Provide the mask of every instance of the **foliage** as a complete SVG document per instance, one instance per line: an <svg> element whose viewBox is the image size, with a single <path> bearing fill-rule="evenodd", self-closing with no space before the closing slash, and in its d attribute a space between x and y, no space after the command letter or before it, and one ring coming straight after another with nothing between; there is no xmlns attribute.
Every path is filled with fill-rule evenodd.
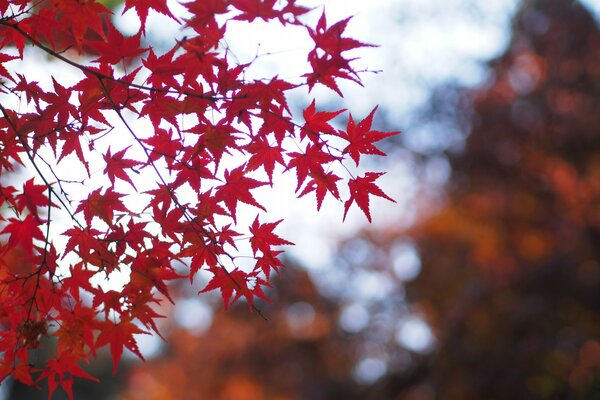
<svg viewBox="0 0 600 400"><path fill-rule="evenodd" d="M600 399L600 196L600 32L597 24L581 5L561 0L527 1L515 17L511 44L504 54L490 63L490 79L481 89L462 91L462 99L470 101L462 122L472 127L462 152L447 155L453 172L442 196L412 228L371 228L341 244L336 270L347 267L351 275L342 286L351 292L355 276L378 274L382 296L366 303L356 292L349 303L363 301L364 312L349 315L368 320L348 331L335 324L344 316L345 305L331 301L333 289L320 295L304 276L287 277L282 284L292 286L284 291L268 327L231 314L215 316L209 329L197 337L185 330L173 330L172 345L163 357L135 368L122 395L128 399L157 398L180 398L191 392L210 399L318 398L331 399L504 399L513 397L536 400ZM436 339L431 349L414 349L397 340L398 324L408 313L426 320ZM353 374L357 361L376 358L386 367L377 381L359 385ZM420 257L420 275L409 277L401 272L407 259L405 249L415 247ZM205 344L218 342L207 353ZM178 371L165 381L166 371Z"/></svg>
<svg viewBox="0 0 600 400"><path fill-rule="evenodd" d="M279 222L264 222L264 215L247 224L240 217L242 204L267 212L256 196L256 189L274 185L274 173L296 173L298 197L315 192L318 210L328 195L338 200L349 190L344 215L355 201L370 221L369 194L390 199L374 182L382 173L369 172L355 177L346 164L350 158L357 166L363 154L384 155L372 144L392 134L371 130L374 111L358 123L350 116L346 130L337 130L328 122L346 110L319 111L314 100L303 112L304 124L297 122L288 105L289 93L322 85L342 96L339 80L361 81L347 52L367 45L344 35L350 18L328 25L324 11L314 26L302 21L309 10L293 1L199 0L184 3L185 16L176 15L165 0L127 0L124 7L139 16L139 32L127 38L112 24L111 11L96 1L65 0L32 2L0 0L0 70L2 98L0 128L1 205L9 216L1 215L3 243L0 249L0 380L9 376L30 386L46 380L51 395L60 385L71 398L74 377L93 379L78 363L90 360L104 345L110 347L115 371L125 348L142 357L134 335L157 331L156 319L161 317L151 306L170 299L169 282L186 278L192 281L200 270L213 275L202 291L220 290L225 306L242 297L254 311L256 297L264 299L270 273L282 267L277 246L292 244L273 232ZM253 63L237 63L225 44L229 27L236 23L255 24L262 22L279 23L287 29L303 29L307 34L307 72L294 79L280 79L276 73L259 79L245 78ZM181 34L165 52L146 44L148 15L159 13L181 28ZM48 84L36 81L20 71L41 53L77 73L77 83L62 82L62 73L49 73ZM47 363L34 365L29 352L48 342L50 336L56 343L56 351ZM21 165L31 169L37 177L12 185L7 183ZM118 291L102 283L121 273L130 278ZM63 215L70 220L70 228L56 233L55 223Z"/></svg>

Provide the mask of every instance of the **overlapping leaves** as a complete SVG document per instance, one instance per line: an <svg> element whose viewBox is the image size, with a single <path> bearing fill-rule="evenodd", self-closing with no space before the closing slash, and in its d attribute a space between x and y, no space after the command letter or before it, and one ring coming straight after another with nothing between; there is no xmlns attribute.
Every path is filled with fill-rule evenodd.
<svg viewBox="0 0 600 400"><path fill-rule="evenodd" d="M31 386L45 379L51 393L60 386L71 396L74 377L93 379L78 363L93 358L100 347L109 346L116 369L125 348L141 357L134 335L159 330L155 320L162 316L153 308L166 299L173 302L168 284L186 277L192 282L201 270L206 283L201 292L219 291L226 306L243 297L253 310L256 298L266 299L264 288L269 286L270 273L282 268L279 246L292 244L273 231L281 221L268 222L269 213L256 191L276 186L280 174L296 173L298 197L315 192L318 210L328 195L341 202L347 189L344 217L354 201L370 221L369 194L390 199L374 182L382 174L371 172L355 178L345 164L349 158L358 165L362 155L384 155L373 143L393 134L371 130L375 110L358 124L350 117L345 131L334 128L346 110L320 110L313 99L298 121L288 105L288 92L323 85L342 95L336 81L346 79L361 83L346 52L366 45L344 35L349 18L328 27L324 12L315 27L303 23L302 16L311 10L292 1L196 0L183 4L190 13L181 18L164 0L127 0L124 8L139 15L140 30L129 38L115 28L108 9L93 1L64 0L36 3L0 0L0 97L0 178L25 165L34 177L20 184L0 184L0 300L0 380L10 375ZM245 80L245 71L251 64L234 62L224 47L228 25L236 21L251 23L256 20L302 26L315 47L307 54L307 72L293 82L278 78L279 70L263 79ZM73 84L61 83L61 75L48 74L49 86L16 71L41 53L77 72L81 79ZM159 50L147 45L148 15L159 13L188 31L173 41L171 50ZM51 335L58 342L54 357L46 364L33 367L28 353ZM118 291L97 283L122 274L128 278ZM242 207L260 215L245 227L239 218ZM69 220L72 226L61 232L54 227L57 218ZM238 266L239 255L253 263ZM37 51L24 51L27 43Z"/></svg>

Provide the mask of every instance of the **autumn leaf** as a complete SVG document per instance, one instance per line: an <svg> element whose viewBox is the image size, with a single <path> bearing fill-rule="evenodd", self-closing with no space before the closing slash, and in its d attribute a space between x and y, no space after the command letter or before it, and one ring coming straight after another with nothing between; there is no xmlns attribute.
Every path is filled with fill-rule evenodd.
<svg viewBox="0 0 600 400"><path fill-rule="evenodd" d="M7 54L1 53L0 54L0 76L4 77L12 81L14 81L14 79L8 71L3 65L3 64L7 62L19 58L16 56L12 56Z"/></svg>
<svg viewBox="0 0 600 400"><path fill-rule="evenodd" d="M83 212L85 221L89 225L91 222L93 217L98 217L107 224L111 225L113 220L115 211L119 211L128 212L127 208L123 204L121 199L124 195L116 192L111 188L110 188L101 193L101 189L94 190L88 197L80 203L75 212Z"/></svg>
<svg viewBox="0 0 600 400"><path fill-rule="evenodd" d="M147 51L147 49L141 48L140 45L141 32L139 32L135 35L130 37L124 37L112 24L108 24L109 30L108 36L104 40L96 42L91 42L90 44L101 56L93 60L94 62L101 63L106 63L116 65L123 61L128 60L139 56Z"/></svg>
<svg viewBox="0 0 600 400"><path fill-rule="evenodd" d="M150 9L167 16L171 18L176 21L178 20L171 12L167 4L167 0L125 0L125 6L122 13L123 14L129 10L129 9L134 8L136 12L140 19L141 23L140 32L145 35L146 20Z"/></svg>
<svg viewBox="0 0 600 400"><path fill-rule="evenodd" d="M294 152L287 154L291 158L285 170L296 169L297 183L296 191L298 191L305 181L309 174L313 174L317 173L324 174L323 166L337 160L335 157L328 153L323 151L321 147L317 144L309 144L306 148L304 153Z"/></svg>
<svg viewBox="0 0 600 400"><path fill-rule="evenodd" d="M261 167L263 167L269 178L269 182L272 186L274 168L276 163L285 166L285 162L283 156L283 149L279 146L272 146L264 139L256 139L244 147L253 154L249 160L246 167L247 171L253 171Z"/></svg>
<svg viewBox="0 0 600 400"><path fill-rule="evenodd" d="M322 170L314 170L309 173L310 179L303 190L298 196L301 197L314 191L317 199L317 210L320 210L324 198L327 193L331 193L336 199L340 199L337 183L341 178L332 172L326 172Z"/></svg>
<svg viewBox="0 0 600 400"><path fill-rule="evenodd" d="M267 184L266 182L261 182L246 176L243 165L233 170L225 172L225 184L217 187L216 190L215 196L218 201L223 201L225 205L235 220L237 202L241 202L254 206L266 212L266 209L256 201L250 190L260 187Z"/></svg>
<svg viewBox="0 0 600 400"><path fill-rule="evenodd" d="M23 189L21 194L16 196L16 207L21 213L26 207L32 214L37 215L37 207L47 207L49 204L47 194L48 188L44 185L35 185L33 177L25 182ZM57 207L55 203L51 206Z"/></svg>
<svg viewBox="0 0 600 400"><path fill-rule="evenodd" d="M141 164L139 161L124 158L126 152L129 148L126 148L112 155L109 147L103 158L106 165L104 171L108 177L113 187L115 183L115 178L128 182L135 189L135 185L126 171L130 169L133 173L138 171L133 168Z"/></svg>
<svg viewBox="0 0 600 400"><path fill-rule="evenodd" d="M124 348L129 350L143 360L144 358L140 351L137 343L133 335L138 334L148 334L147 332L141 329L129 320L125 319L117 323L109 321L105 321L96 342L96 346L101 347L107 344L110 346L110 350L113 361L113 374L115 374L117 370L118 364L121 358Z"/></svg>
<svg viewBox="0 0 600 400"><path fill-rule="evenodd" d="M332 134L336 131L328 122L329 121L346 110L344 109L333 112L326 112L324 111L316 112L315 99L303 112L303 115L305 122L300 131L300 138L307 136L314 141L318 141L319 137L317 133Z"/></svg>
<svg viewBox="0 0 600 400"><path fill-rule="evenodd" d="M46 378L48 382L49 392L49 400L54 392L58 388L59 384L67 394L70 400L73 400L73 392L72 388L74 380L73 377L78 377L87 379L95 382L99 382L99 380L83 370L77 363L78 359L74 355L66 354L62 354L57 358L49 360L47 368L42 372L38 380L41 379Z"/></svg>
<svg viewBox="0 0 600 400"><path fill-rule="evenodd" d="M329 27L327 27L327 23L325 11L323 11L315 29L308 28L309 34L314 41L316 46L324 51L333 55L337 55L349 50L361 47L372 46L348 37L342 37L347 26L352 17L345 18Z"/></svg>
<svg viewBox="0 0 600 400"><path fill-rule="evenodd" d="M398 134L400 132L383 132L371 130L371 126L373 121L373 116L378 107L375 107L368 116L357 124L355 123L351 114L345 131L338 131L337 135L351 143L345 147L343 152L349 154L356 164L359 164L361 154L376 155L386 155L374 145L374 143L391 136Z"/></svg>
<svg viewBox="0 0 600 400"><path fill-rule="evenodd" d="M350 198L345 202L344 209L344 221L351 205L355 202L363 212L369 221L371 223L370 204L369 196L373 195L384 198L390 201L395 202L393 199L388 196L374 183L383 173L368 172L364 176L351 179L348 184L350 194Z"/></svg>
<svg viewBox="0 0 600 400"><path fill-rule="evenodd" d="M260 286L268 286L267 282L256 276L237 269L231 271L227 271L221 268L217 268L212 271L214 275L205 287L200 293L202 293L217 289L221 291L221 295L223 300L225 310L234 302L242 296L246 298L251 309L253 305L254 297L258 297L264 300L268 300Z"/></svg>
<svg viewBox="0 0 600 400"><path fill-rule="evenodd" d="M293 245L293 243L284 239L272 232L283 220L279 220L271 223L259 223L258 214L250 228L251 237L250 242L254 255L257 255L258 252L267 253L271 252L271 246L289 245Z"/></svg>
<svg viewBox="0 0 600 400"><path fill-rule="evenodd" d="M33 214L29 214L23 219L12 218L8 219L8 223L0 233L1 234L10 234L7 245L4 251L18 246L29 255L33 255L34 251L34 239L44 241L44 236L39 226L44 222Z"/></svg>
<svg viewBox="0 0 600 400"><path fill-rule="evenodd" d="M277 18L280 12L274 9L276 0L231 0L232 5L243 13L234 18L234 19L251 22L256 18L260 18L266 21L273 18Z"/></svg>

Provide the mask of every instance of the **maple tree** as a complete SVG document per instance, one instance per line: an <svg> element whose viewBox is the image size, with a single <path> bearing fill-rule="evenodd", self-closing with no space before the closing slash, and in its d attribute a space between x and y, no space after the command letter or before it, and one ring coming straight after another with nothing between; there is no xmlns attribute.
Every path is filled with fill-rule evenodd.
<svg viewBox="0 0 600 400"><path fill-rule="evenodd" d="M302 112L303 122L292 114L287 99L292 90L310 91L319 84L341 95L340 79L361 83L347 51L370 45L344 35L350 18L329 25L324 10L314 26L302 20L311 10L291 0L197 0L183 3L183 15L177 14L165 0L126 0L124 12L133 9L140 22L138 33L126 37L113 24L110 10L94 0L16 1L0 0L0 96L0 206L4 208L0 220L0 381L9 376L29 386L47 382L50 397L59 386L71 397L74 377L96 380L79 363L90 361L103 346L109 347L115 371L125 348L142 357L134 335L157 331L156 319L162 317L151 307L166 299L172 301L168 282L181 279L193 280L200 270L212 275L202 292L220 290L225 307L242 297L254 311L256 298L266 299L263 288L269 285L270 273L282 268L279 246L292 244L274 232L280 221L267 222L266 207L256 198L256 189L275 185L275 174L296 174L298 197L315 192L318 210L327 195L340 201L348 187L344 218L354 201L370 221L369 198L373 195L391 200L374 182L382 173L369 172L356 176L346 164L349 158L357 167L362 155L384 155L373 144L397 132L381 132L371 129L375 109L359 123L350 116L346 129L335 129L330 121L347 110L319 111L315 100ZM285 81L275 74L257 79L245 78L253 62L239 63L225 45L228 27L235 23L253 23L258 20L306 30L309 45L306 74ZM147 17L153 13L162 14L182 30L166 52L147 44ZM41 53L72 71L79 79L71 85L61 81L62 73L47 72L44 83L21 73L24 65ZM57 346L48 362L35 364L29 354L50 336ZM255 208L257 215L250 226L238 221L240 203ZM36 177L9 185L20 167L27 167ZM117 290L102 283L124 273L129 279ZM70 221L70 227L60 232L55 227L59 217Z"/></svg>

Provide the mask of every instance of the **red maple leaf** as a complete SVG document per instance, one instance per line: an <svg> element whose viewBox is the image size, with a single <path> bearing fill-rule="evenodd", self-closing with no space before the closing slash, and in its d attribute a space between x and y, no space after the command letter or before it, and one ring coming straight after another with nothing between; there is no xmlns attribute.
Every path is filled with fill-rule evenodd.
<svg viewBox="0 0 600 400"><path fill-rule="evenodd" d="M128 60L132 58L137 57L148 50L140 47L140 42L141 32L139 32L135 35L127 38L122 35L112 24L108 24L108 28L109 32L107 37L103 41L90 42L90 45L101 55L93 61L99 63L119 64L123 60Z"/></svg>
<svg viewBox="0 0 600 400"><path fill-rule="evenodd" d="M25 253L29 255L33 255L34 245L34 239L40 240L44 241L44 236L41 231L40 226L43 222L33 214L29 214L22 220L15 218L9 218L8 223L0 233L6 233L10 234L7 245L3 250L4 251L15 247L20 246Z"/></svg>
<svg viewBox="0 0 600 400"><path fill-rule="evenodd" d="M147 79L146 82L154 86L159 87L167 86L176 88L180 86L175 77L183 73L185 68L180 61L174 61L173 58L176 49L173 49L166 53L158 57L157 57L152 48L150 48L147 58L142 60L143 65L152 73Z"/></svg>
<svg viewBox="0 0 600 400"><path fill-rule="evenodd" d="M385 138L398 134L400 132L383 132L371 130L372 123L374 114L378 107L375 107L368 116L356 125L351 114L347 126L346 131L338 131L337 135L351 143L345 147L343 152L350 155L357 165L359 164L360 156L362 154L386 156L386 154L377 148L373 143L377 142Z"/></svg>
<svg viewBox="0 0 600 400"><path fill-rule="evenodd" d="M78 358L70 354L61 354L58 358L48 360L47 368L39 375L38 381L47 377L49 390L48 396L49 400L59 384L67 394L70 400L73 400L73 393L72 386L74 382L73 377L79 377L99 382L99 380L86 372L77 364Z"/></svg>
<svg viewBox="0 0 600 400"><path fill-rule="evenodd" d="M308 174L311 178L304 189L299 195L299 198L311 192L315 191L317 202L317 210L320 210L324 198L327 192L331 193L336 199L340 198L336 182L340 180L341 178L332 172L326 172L321 169L312 171Z"/></svg>
<svg viewBox="0 0 600 400"><path fill-rule="evenodd" d="M255 139L244 148L254 155L249 159L246 167L247 171L253 171L261 167L263 167L269 178L269 183L272 183L273 174L276 162L285 167L285 163L283 159L283 149L279 146L270 146L268 142L264 139Z"/></svg>
<svg viewBox="0 0 600 400"><path fill-rule="evenodd" d="M125 6L122 13L123 14L130 9L134 8L140 19L141 23L140 32L145 35L146 20L150 9L167 16L178 22L178 20L170 11L166 0L125 0Z"/></svg>
<svg viewBox="0 0 600 400"><path fill-rule="evenodd" d="M271 246L289 245L293 245L293 243L281 238L272 231L283 221L279 220L271 223L259 223L258 214L250 228L250 232L252 235L250 242L254 255L257 255L258 250L264 254L271 252Z"/></svg>
<svg viewBox="0 0 600 400"><path fill-rule="evenodd" d="M205 26L215 22L215 15L227 13L229 0L196 0L190 2L182 3L183 6L187 8L192 15L192 16L188 21L189 26Z"/></svg>
<svg viewBox="0 0 600 400"><path fill-rule="evenodd" d="M128 210L122 203L121 198L125 195L115 192L112 188L108 188L104 193L100 193L101 189L97 189L90 194L87 199L83 200L76 209L76 212L83 212L85 221L89 225L91 222L93 217L98 217L107 224L111 226L115 211L122 211L127 212Z"/></svg>
<svg viewBox="0 0 600 400"><path fill-rule="evenodd" d="M250 191L251 190L267 184L266 182L261 182L251 178L247 177L243 165L231 171L227 170L225 172L225 184L217 187L216 190L215 196L218 201L222 200L236 222L236 206L239 201L257 207L264 211L267 211L262 205L258 203Z"/></svg>
<svg viewBox="0 0 600 400"><path fill-rule="evenodd" d="M254 274L249 274L236 268L232 271L227 271L222 268L214 268L212 271L214 275L203 290L198 293L202 293L217 289L221 291L225 309L243 295L252 309L253 304L253 300L255 296L268 301L260 286L269 286L265 280L258 277Z"/></svg>
<svg viewBox="0 0 600 400"><path fill-rule="evenodd" d="M303 115L305 122L300 131L300 135L301 139L307 135L312 141L318 141L319 137L318 133L333 134L335 131L333 127L327 122L346 110L344 109L332 112L326 112L324 111L316 112L315 100L313 100L311 104L303 111Z"/></svg>
<svg viewBox="0 0 600 400"><path fill-rule="evenodd" d="M137 343L133 335L136 334L147 334L149 333L141 329L128 319L122 319L120 322L116 323L109 321L104 322L96 343L97 348L109 344L110 346L110 350L113 360L113 374L115 374L123 352L123 348L126 348L143 360L144 358L140 351Z"/></svg>
<svg viewBox="0 0 600 400"><path fill-rule="evenodd" d="M19 212L21 212L26 208L35 215L37 215L37 207L44 207L48 206L48 198L46 194L48 190L47 186L34 184L34 179L32 178L24 183L22 194L16 196L16 207ZM54 203L53 206L57 206Z"/></svg>
<svg viewBox="0 0 600 400"><path fill-rule="evenodd" d="M350 198L345 202L344 221L351 205L355 202L363 212L369 221L371 223L370 204L369 194L381 197L394 202L395 201L384 193L374 182L377 179L385 173L380 173L368 172L362 177L358 177L354 179L350 179L349 184Z"/></svg>
<svg viewBox="0 0 600 400"><path fill-rule="evenodd" d="M280 15L280 11L275 10L274 7L276 0L231 0L231 4L240 11L243 13L233 19L251 22L256 18L260 18L267 22L270 19L276 18Z"/></svg>
<svg viewBox="0 0 600 400"><path fill-rule="evenodd" d="M323 172L323 166L338 159L328 153L324 152L319 144L309 144L306 148L304 153L293 152L288 154L292 159L288 162L287 170L294 168L296 169L297 181L296 191L298 191L310 173Z"/></svg>
<svg viewBox="0 0 600 400"><path fill-rule="evenodd" d="M3 65L5 63L12 60L18 59L20 57L8 55L3 53L0 53L0 76L2 76L14 82L14 80L10 73L6 69Z"/></svg>
<svg viewBox="0 0 600 400"><path fill-rule="evenodd" d="M338 55L342 52L361 47L369 46L373 46L348 37L342 37L348 23L352 17L349 17L336 23L328 28L326 18L325 11L323 11L315 29L307 28L311 37L314 41L317 47L332 55Z"/></svg>
<svg viewBox="0 0 600 400"><path fill-rule="evenodd" d="M141 162L124 158L125 153L129 147L126 148L112 155L110 146L103 158L106 165L104 171L107 175L112 185L114 186L116 178L120 179L129 183L132 187L136 188L135 185L126 171L131 170L139 173L134 167L141 164Z"/></svg>
<svg viewBox="0 0 600 400"><path fill-rule="evenodd" d="M328 26L324 12L314 24L298 18L310 9L296 5L296 0L185 0L186 16L178 21L172 0L124 0L124 12L133 9L141 24L136 35L126 36L114 26L109 10L96 0L52 0L32 6L29 0L0 0L0 92L16 99L0 103L0 173L15 171L18 164L33 168L19 185L0 186L0 317L0 380L9 376L31 386L46 378L51 393L61 386L71 398L74 377L89 377L77 364L109 346L115 371L125 348L141 357L134 335L157 329L156 319L162 317L150 307L171 298L171 280L192 279L200 269L214 274L203 291L219 290L226 307L243 297L253 310L256 298L266 299L263 291L273 270L283 268L278 247L292 243L274 232L282 221L261 223L258 218L244 226L239 221L239 202L267 211L256 196L273 182L277 164L283 165L282 174L296 174L298 196L314 192L319 210L328 193L339 200L340 168L346 155L358 164L361 154L382 154L373 144L390 134L370 130L373 113L356 125L350 116L347 132L338 131L331 122L345 110L319 111L313 98L302 114L287 105L294 89L322 84L342 95L339 79L361 82L346 52L368 45L346 35L349 18ZM306 82L278 78L286 72L258 75L253 60L238 62L224 39L238 21L301 26L309 32L308 65L301 74ZM38 51L76 70L81 79L74 84L52 68L43 69L43 86L18 73ZM353 202L369 217L369 195L387 198L374 182L379 175L371 173L349 181L350 199L345 202L344 218ZM151 12L167 15L160 23L172 23L182 35L153 48L145 29ZM46 334L56 338L56 350L49 360L38 360L32 368L28 356ZM129 282L120 289L107 290L101 280L121 271L130 271ZM72 224L63 230L65 247L54 245L54 219ZM138 177L156 189L137 193ZM35 52L24 52L26 42L37 48ZM255 263L241 270L241 259ZM343 138L350 143L342 150L337 147ZM48 321L58 328L48 332ZM133 154L134 144L144 150ZM224 268L225 259L234 265ZM266 175L268 182L256 177Z"/></svg>

